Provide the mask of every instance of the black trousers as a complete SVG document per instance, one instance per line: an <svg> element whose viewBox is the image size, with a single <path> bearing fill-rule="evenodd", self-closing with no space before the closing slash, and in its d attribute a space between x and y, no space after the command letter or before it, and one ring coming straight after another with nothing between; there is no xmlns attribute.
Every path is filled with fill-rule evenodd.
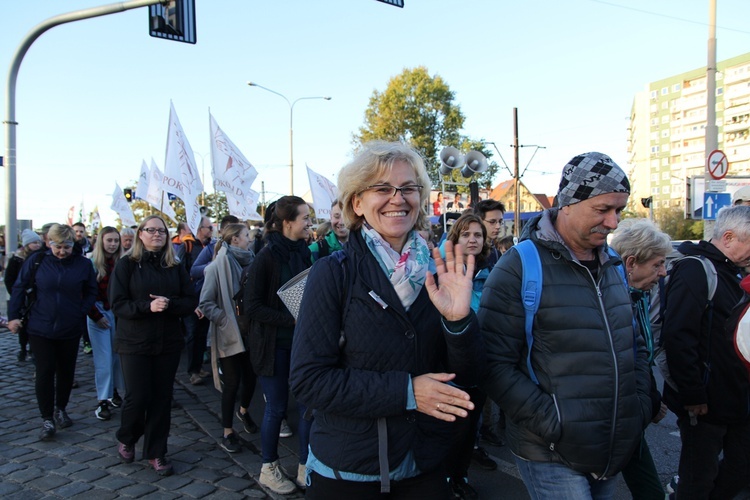
<svg viewBox="0 0 750 500"><path fill-rule="evenodd" d="M675 495L678 500L691 499L731 499L750 483L750 422L732 425L711 424L698 420L697 425L691 425L688 417L680 416L678 420L682 445L680 456L678 471L680 477ZM719 461L719 456L723 451L723 458Z"/></svg>
<svg viewBox="0 0 750 500"><path fill-rule="evenodd" d="M246 351L235 355L219 359L219 364L222 373L221 380L223 384L221 402L221 420L223 428L231 428L234 415L235 404L237 397L238 389L240 392L240 406L248 409L256 384L256 376L252 368L250 360L249 353Z"/></svg>
<svg viewBox="0 0 750 500"><path fill-rule="evenodd" d="M193 313L183 318L183 323L185 330L185 335L187 359L187 371L189 374L200 373L203 362L203 357L206 350L207 336L210 325L210 321L205 317L200 319Z"/></svg>
<svg viewBox="0 0 750 500"><path fill-rule="evenodd" d="M445 464L446 473L448 478L458 481L468 477L468 471L471 461L472 455L476 442L479 423L487 397L483 391L477 388L464 389L469 393L471 400L476 407L472 410L468 411L468 416L465 418L457 417L454 424L456 429L453 438L451 449L446 459Z"/></svg>
<svg viewBox="0 0 750 500"><path fill-rule="evenodd" d="M35 391L40 412L43 419L53 419L54 408L65 409L69 400L74 378L80 335L66 339L51 339L35 335L29 335L29 342L36 358L36 372Z"/></svg>
<svg viewBox="0 0 750 500"><path fill-rule="evenodd" d="M126 390L121 416L121 423L116 435L120 442L129 446L134 446L140 438L144 435L143 457L148 459L163 458L167 452L167 443L171 422L171 401L173 385L180 359L180 352L150 356L144 355L120 354L120 360L125 382Z"/></svg>
<svg viewBox="0 0 750 500"><path fill-rule="evenodd" d="M391 481L391 492L386 494L380 493L380 482L363 482L329 479L314 472L310 472L309 483L304 497L308 500L351 499L366 500L448 500L451 495L443 472L439 470L424 474L411 478L399 481Z"/></svg>

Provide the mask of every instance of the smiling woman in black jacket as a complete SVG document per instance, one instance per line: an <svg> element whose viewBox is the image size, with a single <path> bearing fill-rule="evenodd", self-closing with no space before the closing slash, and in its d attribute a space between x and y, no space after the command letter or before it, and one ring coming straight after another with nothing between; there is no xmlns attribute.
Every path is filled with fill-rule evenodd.
<svg viewBox="0 0 750 500"><path fill-rule="evenodd" d="M168 236L166 223L158 216L149 216L140 223L132 251L117 262L109 286L109 301L116 318L115 350L120 356L126 389L120 427L117 432L118 452L123 462L130 463L135 459L135 443L145 435L143 453L158 474L171 475L173 471L172 465L166 458L170 419L172 387L184 342L179 319L194 311L198 302L185 267L176 260Z"/></svg>
<svg viewBox="0 0 750 500"><path fill-rule="evenodd" d="M373 142L365 145L353 161L339 172L338 189L351 235L343 251L315 262L308 279L292 346L291 383L295 398L314 410L307 467L307 498L377 498L381 492L390 492L389 499L412 498L448 499L450 494L441 465L448 452L458 419L464 418L474 406L467 392L447 383L468 387L478 384L485 365L476 317L470 309L474 256L464 259L461 247L446 243L446 259L434 251L439 287L429 270L430 258L426 242L416 232L426 224L425 205L430 182L420 155L413 149L400 143Z"/></svg>
<svg viewBox="0 0 750 500"><path fill-rule="evenodd" d="M306 242L311 225L309 207L303 199L295 196L285 196L278 199L265 227L267 243L250 266L245 293L246 312L252 320L249 338L249 348L252 365L260 380L266 403L261 431L262 467L259 482L276 493L289 494L295 490L295 485L282 474L279 463L278 447L279 435L282 420L286 418L287 404L289 393L289 367L295 319L281 301L276 292L284 284L311 265L311 255ZM308 448L309 422L302 417L306 408L300 407L300 421L298 430L300 463L297 472L297 477L302 479Z"/></svg>

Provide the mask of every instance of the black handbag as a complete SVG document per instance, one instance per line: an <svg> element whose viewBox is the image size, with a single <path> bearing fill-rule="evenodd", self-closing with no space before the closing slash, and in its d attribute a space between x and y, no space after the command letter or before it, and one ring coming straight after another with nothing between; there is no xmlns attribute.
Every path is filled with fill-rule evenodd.
<svg viewBox="0 0 750 500"><path fill-rule="evenodd" d="M245 288L248 278L250 265L243 268L240 280L240 288L236 295L233 298L235 309L235 315L240 332L243 337L247 337L249 334L250 325L251 321L250 317L246 314L244 300Z"/></svg>
<svg viewBox="0 0 750 500"><path fill-rule="evenodd" d="M23 300L19 310L19 315L22 325L27 325L29 316L32 308L36 301L37 297L36 274L39 267L46 253L41 253L40 258L33 254L30 258L37 258L31 265L29 285L23 290Z"/></svg>

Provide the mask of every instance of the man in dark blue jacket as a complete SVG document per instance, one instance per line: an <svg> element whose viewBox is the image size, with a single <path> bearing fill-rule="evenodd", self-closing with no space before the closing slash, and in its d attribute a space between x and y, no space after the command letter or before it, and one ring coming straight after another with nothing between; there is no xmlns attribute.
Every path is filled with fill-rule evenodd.
<svg viewBox="0 0 750 500"><path fill-rule="evenodd" d="M95 302L97 291L96 276L91 261L73 251L75 235L71 226L55 225L49 229L48 241L50 249L45 252L38 251L27 258L14 285L9 306L9 330L18 334L23 320L29 336L29 342L36 357L36 374L35 391L43 423L40 440L48 440L54 436L57 428L65 428L74 424L65 411L72 388L79 343L82 334L86 329L86 315ZM30 304L30 312L21 317L25 305ZM30 300L24 300L30 294Z"/></svg>
<svg viewBox="0 0 750 500"><path fill-rule="evenodd" d="M671 271L666 293L664 316L661 338L667 355L667 364L675 387L665 383L664 399L670 410L677 414L682 444L679 466L679 479L676 492L677 498L714 499L734 498L750 481L750 379L735 351L733 340L734 326L727 321L743 294L739 285L742 275L741 268L750 264L750 206L734 206L721 210L718 214L712 239L698 243L684 242L678 249L681 253L710 260L716 271L717 287L712 301L708 301L708 280L703 263L695 259L684 259L676 263Z"/></svg>

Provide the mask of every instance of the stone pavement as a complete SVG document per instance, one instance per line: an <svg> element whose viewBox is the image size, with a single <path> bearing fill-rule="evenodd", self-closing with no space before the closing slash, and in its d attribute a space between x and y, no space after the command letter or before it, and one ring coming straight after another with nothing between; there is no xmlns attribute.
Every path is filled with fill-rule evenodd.
<svg viewBox="0 0 750 500"><path fill-rule="evenodd" d="M263 490L257 482L261 466L259 434L239 433L246 448L239 454L229 454L218 446L222 431L219 418L220 407L219 392L215 390L209 377L203 386L191 386L181 364L173 392L180 407L173 410L168 456L174 464L175 474L169 477L158 476L145 460L139 460L142 440L136 448L136 462L122 465L117 454L115 433L119 425L120 411L114 408L112 420L100 421L93 415L97 404L92 356L79 351L76 379L81 387L73 390L67 410L74 423L72 427L58 430L54 440L47 442L37 440L42 424L35 398L32 362L17 362L18 343L16 335L3 328L0 332L0 479L0 498L11 499L93 498L100 500L115 498L169 499L174 498L303 498L301 493L285 497ZM296 475L297 457L293 452L297 445L296 436L280 440L280 460L285 469ZM258 424L261 420L262 399L256 391L255 401L261 400L251 408L251 415ZM236 421L235 430L242 430L240 423Z"/></svg>

